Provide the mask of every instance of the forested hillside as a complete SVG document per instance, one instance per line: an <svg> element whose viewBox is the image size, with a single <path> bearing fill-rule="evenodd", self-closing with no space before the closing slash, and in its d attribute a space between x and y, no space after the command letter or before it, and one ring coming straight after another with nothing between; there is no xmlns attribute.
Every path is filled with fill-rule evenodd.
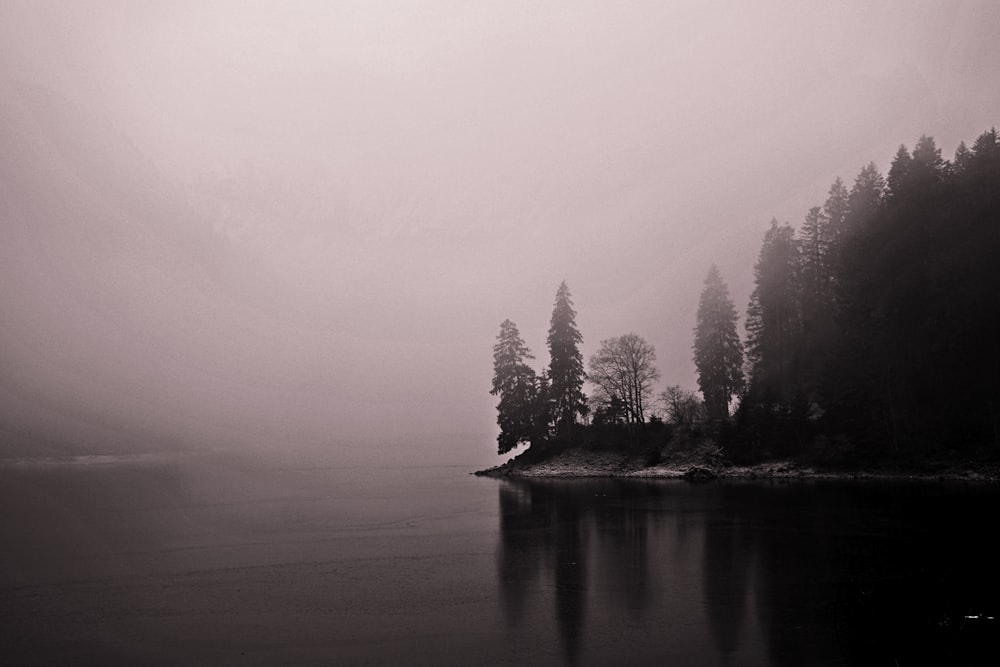
<svg viewBox="0 0 1000 667"><path fill-rule="evenodd" d="M750 457L804 453L854 458L913 457L950 450L976 451L1000 445L1000 218L1000 141L995 128L979 136L970 148L960 144L952 161L944 160L932 137L921 137L912 150L901 145L885 178L871 163L859 172L850 188L837 178L824 203L811 209L797 231L774 221L765 233L755 271L755 285L746 314L748 384L737 414L732 451Z"/></svg>
<svg viewBox="0 0 1000 667"><path fill-rule="evenodd" d="M512 321L504 321L494 354L494 394L498 396L499 454L526 442L550 452L569 446L629 449L655 462L677 427L685 430L687 442L699 442L705 435L718 441L730 459L743 462L798 456L830 464L922 463L934 459L1000 454L1000 299L1000 137L992 130L983 133L970 148L960 144L951 162L944 159L932 138L922 136L912 150L901 145L885 177L872 162L862 168L849 188L839 177L831 184L825 203L810 208L798 230L773 220L763 236L741 339L737 327L738 314L716 266L710 267L700 298L692 348L702 399L674 384L658 395L653 388L660 376L653 347L635 333L601 341L600 350L590 358L586 378L593 390L588 402L578 393L584 379L579 333L566 284L561 285L552 327L563 321L560 347L551 349L554 361L551 372L537 375L526 361L533 358ZM553 401L555 385L576 391L556 424ZM579 415L586 425L571 430Z"/></svg>

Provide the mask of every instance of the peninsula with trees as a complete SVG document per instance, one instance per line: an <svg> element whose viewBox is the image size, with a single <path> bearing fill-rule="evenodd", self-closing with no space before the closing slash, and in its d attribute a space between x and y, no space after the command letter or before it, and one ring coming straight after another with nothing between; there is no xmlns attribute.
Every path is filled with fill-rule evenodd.
<svg viewBox="0 0 1000 667"><path fill-rule="evenodd" d="M763 236L741 338L737 310L717 266L709 267L701 288L692 342L698 392L673 385L657 392L660 377L654 347L634 331L603 340L585 366L570 289L564 281L557 287L547 340L550 364L539 373L529 363L533 358L513 321L504 320L493 349L494 373L491 393L497 397L498 454L528 447L505 464L476 474L678 476L871 474L998 478L1000 451L1000 135L993 129L983 132L970 147L960 143L951 160L944 159L932 138L923 135L911 150L901 145L884 177L872 162L860 170L850 187L837 177L822 204L810 208L798 229L773 219Z"/></svg>

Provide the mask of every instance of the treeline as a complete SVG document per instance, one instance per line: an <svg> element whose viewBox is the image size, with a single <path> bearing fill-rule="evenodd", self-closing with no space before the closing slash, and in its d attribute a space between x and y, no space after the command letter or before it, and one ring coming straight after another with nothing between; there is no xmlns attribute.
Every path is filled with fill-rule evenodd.
<svg viewBox="0 0 1000 667"><path fill-rule="evenodd" d="M983 449L1000 450L1000 139L994 129L983 133L970 148L961 143L949 162L930 137L921 137L911 151L901 145L884 177L872 162L859 171L850 188L837 177L824 203L809 209L798 230L773 220L765 233L754 271L754 288L746 311L744 340L738 335L738 314L716 267L710 267L700 296L693 347L701 397L675 386L654 397L654 385L659 379L653 347L635 333L601 341L585 372L569 289L564 282L558 289L548 337L550 366L537 375L527 363L532 357L511 320L504 321L494 351L493 394L498 396L499 454L525 443L574 443L627 431L630 442L656 443L648 425L662 426L661 411L675 424L703 423L732 458L748 460L791 455L842 462L912 458L947 452L965 454ZM595 388L589 401L582 391L585 379Z"/></svg>
<svg viewBox="0 0 1000 667"><path fill-rule="evenodd" d="M703 404L694 393L673 385L657 396L655 386L660 377L654 347L639 335L632 333L601 340L597 351L589 358L586 372L580 347L582 338L575 321L576 315L568 286L563 281L557 291L547 338L550 363L538 374L528 362L535 358L524 342L515 323L509 320L502 322L494 349L494 374L491 393L497 397L498 453L503 454L526 442L536 455L544 455L570 445L585 445L601 448L628 448L656 457L670 435L661 413L674 424L687 425L704 420ZM585 381L590 383L594 392L589 398L582 392ZM735 337L735 317L734 313L731 323Z"/></svg>
<svg viewBox="0 0 1000 667"><path fill-rule="evenodd" d="M494 349L494 375L491 394L498 396L497 420L500 430L498 437L498 454L505 454L522 443L538 445L557 440L570 441L577 437L578 422L586 418L589 411L586 398L582 390L585 378L582 354L578 348L583 339L575 323L576 314L568 287L564 281L558 288L547 339L550 355L549 367L538 375L526 361L534 358L522 339L515 323L508 319L503 322Z"/></svg>
<svg viewBox="0 0 1000 667"><path fill-rule="evenodd" d="M918 456L943 450L966 450L998 445L1000 413L1000 145L995 128L980 135L970 149L961 143L951 161L944 160L932 137L921 137L911 151L901 145L884 178L872 163L862 169L849 189L839 178L831 185L826 202L809 210L798 231L773 221L764 235L746 320L747 384L737 410L732 449L755 457L809 452L838 458Z"/></svg>

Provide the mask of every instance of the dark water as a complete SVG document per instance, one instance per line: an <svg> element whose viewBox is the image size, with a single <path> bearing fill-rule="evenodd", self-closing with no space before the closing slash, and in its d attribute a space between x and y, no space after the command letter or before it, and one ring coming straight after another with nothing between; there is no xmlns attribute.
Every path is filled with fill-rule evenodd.
<svg viewBox="0 0 1000 667"><path fill-rule="evenodd" d="M0 466L0 661L4 664L518 664L641 665L996 664L1000 646L1000 549L993 541L1000 495L995 487L956 484L627 482L614 480L513 482L470 477L466 467L277 465L204 457Z"/></svg>

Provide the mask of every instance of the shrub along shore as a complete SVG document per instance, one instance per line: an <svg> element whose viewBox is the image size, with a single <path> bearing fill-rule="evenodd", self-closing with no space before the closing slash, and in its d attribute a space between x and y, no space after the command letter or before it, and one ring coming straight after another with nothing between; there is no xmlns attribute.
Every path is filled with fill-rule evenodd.
<svg viewBox="0 0 1000 667"><path fill-rule="evenodd" d="M503 464L473 473L478 476L499 477L562 478L582 478L605 477L644 479L683 479L693 482L711 481L715 479L754 480L902 480L1000 482L1000 462L988 456L977 458L884 462L856 465L795 458L744 462L733 461L711 437L701 437L690 432L681 433L677 443L669 443L657 452L649 449L621 448L603 449L580 445L536 451L530 448Z"/></svg>

